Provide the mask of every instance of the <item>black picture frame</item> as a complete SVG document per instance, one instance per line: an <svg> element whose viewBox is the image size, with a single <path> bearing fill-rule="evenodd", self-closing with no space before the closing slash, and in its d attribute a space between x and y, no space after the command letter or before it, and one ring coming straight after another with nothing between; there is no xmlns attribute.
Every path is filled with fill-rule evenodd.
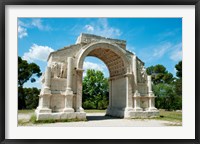
<svg viewBox="0 0 200 144"><path fill-rule="evenodd" d="M148 143L157 144L161 143L166 144L200 144L200 134L199 132L200 128L199 124L200 120L200 110L199 87L199 82L200 80L198 74L200 73L199 69L200 51L199 52L200 46L200 0L117 0L113 1L109 0L55 0L0 0L0 45L1 45L0 50L0 56L1 60L0 65L0 78L1 82L0 89L1 94L0 97L0 142L3 143L34 143L41 144L46 143L51 144L56 143L68 143L72 144L77 143L85 143L89 144L98 143L121 143L126 144L133 143L144 144ZM61 139L57 140L57 139L52 140L48 139L27 139L29 140L21 139L5 139L5 96L6 98L5 91L6 87L5 86L5 63L6 65L5 56L5 7L8 5L195 5L195 74L195 131L195 139L126 139L116 140L112 139L108 140L104 139L97 140L93 139L89 140L73 139Z"/></svg>

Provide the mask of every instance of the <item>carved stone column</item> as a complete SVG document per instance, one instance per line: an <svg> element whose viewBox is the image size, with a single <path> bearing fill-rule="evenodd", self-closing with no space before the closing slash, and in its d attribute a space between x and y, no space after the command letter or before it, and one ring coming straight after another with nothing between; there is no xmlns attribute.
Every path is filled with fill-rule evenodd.
<svg viewBox="0 0 200 144"><path fill-rule="evenodd" d="M50 88L51 78L51 68L47 66L46 69L44 77L44 85L39 96L39 105L36 110L36 112L43 113L50 113L53 111L50 108L50 104L51 92Z"/></svg>
<svg viewBox="0 0 200 144"><path fill-rule="evenodd" d="M51 80L51 67L46 66L48 67L46 67L45 75L45 79L44 83L43 94L51 94L50 86Z"/></svg>
<svg viewBox="0 0 200 144"><path fill-rule="evenodd" d="M154 94L152 90L152 85L151 76L147 76L147 84L148 88L149 102L149 111L156 111L157 109L155 107L155 98Z"/></svg>
<svg viewBox="0 0 200 144"><path fill-rule="evenodd" d="M133 99L134 103L134 111L142 111L142 108L140 106L140 101L141 97L139 92L138 94L137 91L134 95Z"/></svg>
<svg viewBox="0 0 200 144"><path fill-rule="evenodd" d="M65 109L64 107L63 112L74 112L73 106L72 102L73 104L73 93L72 88L73 72L73 59L72 57L68 57L67 62L68 62L67 65L67 85L65 95Z"/></svg>
<svg viewBox="0 0 200 144"><path fill-rule="evenodd" d="M126 106L125 110L124 117L130 117L131 116L131 112L134 112L133 105L132 97L132 93L131 78L132 74L126 74L125 78L126 82Z"/></svg>
<svg viewBox="0 0 200 144"><path fill-rule="evenodd" d="M134 107L135 111L139 111L137 110L142 111L139 109L141 109L139 105L139 108L136 108L136 103L140 103L140 98L138 101L138 96L140 96L140 93L138 91L137 76L137 59L136 55L133 55L132 60L132 66L134 78L134 92L133 90L134 94L133 99L134 103ZM136 102L137 101L139 102Z"/></svg>
<svg viewBox="0 0 200 144"><path fill-rule="evenodd" d="M147 82L148 90L149 95L153 94L152 87L151 75L150 77L148 74L147 78Z"/></svg>
<svg viewBox="0 0 200 144"><path fill-rule="evenodd" d="M77 89L76 104L76 112L84 112L84 109L82 107L82 81L83 71L85 70L81 69L77 69L76 71L77 79Z"/></svg>
<svg viewBox="0 0 200 144"><path fill-rule="evenodd" d="M137 57L134 55L133 54L132 61L132 66L134 77L134 81L136 87L137 85Z"/></svg>
<svg viewBox="0 0 200 144"><path fill-rule="evenodd" d="M72 89L72 84L73 70L73 58L72 57L68 57L67 62L68 62L67 67L67 86L66 91L70 91L71 93Z"/></svg>
<svg viewBox="0 0 200 144"><path fill-rule="evenodd" d="M126 110L130 110L128 111L133 110L132 96L132 92L131 79L130 81L132 74L126 74L125 78L126 82Z"/></svg>

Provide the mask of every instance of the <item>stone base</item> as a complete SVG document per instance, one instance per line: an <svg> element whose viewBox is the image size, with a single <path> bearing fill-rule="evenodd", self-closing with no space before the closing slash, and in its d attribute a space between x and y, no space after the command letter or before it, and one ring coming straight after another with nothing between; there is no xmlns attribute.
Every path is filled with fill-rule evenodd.
<svg viewBox="0 0 200 144"><path fill-rule="evenodd" d="M113 117L128 118L147 118L158 117L159 115L159 111L156 109L155 109L151 111L147 110L149 111L135 111L135 109L129 109L131 110L124 109L126 110L121 109L117 109L109 108L106 110L106 115L113 116Z"/></svg>
<svg viewBox="0 0 200 144"><path fill-rule="evenodd" d="M157 108L153 107L149 108L148 107L148 111L158 111Z"/></svg>
<svg viewBox="0 0 200 144"><path fill-rule="evenodd" d="M50 113L38 113L36 110L35 113L38 121L39 120L45 120L52 119L56 120L67 119L74 119L85 120L86 118L86 113L84 112L66 112Z"/></svg>
<svg viewBox="0 0 200 144"><path fill-rule="evenodd" d="M149 118L158 117L159 115L159 111L158 110L156 111L148 111L134 112L129 112L128 117L124 117L127 118Z"/></svg>
<svg viewBox="0 0 200 144"><path fill-rule="evenodd" d="M48 108L39 108L39 107L34 111L37 113L52 113L52 110Z"/></svg>
<svg viewBox="0 0 200 144"><path fill-rule="evenodd" d="M65 108L64 107L63 112L71 113L74 112L74 109L72 108Z"/></svg>

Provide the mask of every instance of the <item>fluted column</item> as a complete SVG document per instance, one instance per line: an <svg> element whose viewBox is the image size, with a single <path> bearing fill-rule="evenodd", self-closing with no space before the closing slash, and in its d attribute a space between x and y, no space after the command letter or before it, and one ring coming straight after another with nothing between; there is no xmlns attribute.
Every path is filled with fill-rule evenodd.
<svg viewBox="0 0 200 144"><path fill-rule="evenodd" d="M132 109L131 110L133 109L132 97L132 93L131 78L131 74L126 74L125 81L126 79L126 109L130 109L128 110Z"/></svg>
<svg viewBox="0 0 200 144"><path fill-rule="evenodd" d="M139 91L137 89L137 59L136 55L133 55L132 60L132 66L134 78L134 84L135 92Z"/></svg>
<svg viewBox="0 0 200 144"><path fill-rule="evenodd" d="M151 76L148 75L147 78L147 83L148 89L148 93L151 94L153 93L152 89L152 85Z"/></svg>
<svg viewBox="0 0 200 144"><path fill-rule="evenodd" d="M72 57L68 57L67 60L67 85L65 95L65 109L64 107L63 112L74 112L74 109L71 107L73 107L72 102L73 104L73 93L72 88L73 72L73 59Z"/></svg>
<svg viewBox="0 0 200 144"><path fill-rule="evenodd" d="M142 111L142 108L140 106L140 101L141 97L139 92L138 94L137 91L134 95L133 99L134 103L134 109L133 107L134 111Z"/></svg>
<svg viewBox="0 0 200 144"><path fill-rule="evenodd" d="M67 67L67 86L66 91L72 91L72 83L73 69L73 58L72 57L68 57L67 62L68 62Z"/></svg>
<svg viewBox="0 0 200 144"><path fill-rule="evenodd" d="M79 112L84 112L84 109L82 107L82 81L83 71L85 70L79 69L76 70L77 82L77 88L76 103L76 111Z"/></svg>
<svg viewBox="0 0 200 144"><path fill-rule="evenodd" d="M149 111L153 111L157 110L155 107L155 103L154 100L155 102L155 97L153 92L152 89L152 85L151 76L147 76L147 84L148 88L149 102Z"/></svg>
<svg viewBox="0 0 200 144"><path fill-rule="evenodd" d="M50 88L51 78L51 67L48 67L47 65L44 78L45 79L44 83L43 94L51 94Z"/></svg>
<svg viewBox="0 0 200 144"><path fill-rule="evenodd" d="M46 69L44 76L44 85L39 96L39 105L36 110L36 112L41 113L51 113L52 110L50 108L50 104L51 92L50 88L51 80L51 68L47 66Z"/></svg>

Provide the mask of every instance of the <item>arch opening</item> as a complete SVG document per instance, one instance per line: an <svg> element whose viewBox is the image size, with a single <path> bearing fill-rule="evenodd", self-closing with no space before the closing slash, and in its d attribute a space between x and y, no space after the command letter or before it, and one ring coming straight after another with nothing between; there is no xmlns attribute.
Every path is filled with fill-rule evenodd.
<svg viewBox="0 0 200 144"><path fill-rule="evenodd" d="M108 81L109 73L108 68L104 62L98 58L93 56L87 56L84 61L83 69L84 69L83 75L83 79L82 86L83 84L82 97L82 106L84 110L86 113L91 111L91 109L96 109L99 111L94 111L96 112L100 112L99 109L100 111L101 109L101 113L99 113L97 117L95 118L103 118L103 115L105 115L105 112L103 112L107 109L109 102L109 90ZM91 119L91 117L93 117L90 113L89 116L87 114L87 119Z"/></svg>
<svg viewBox="0 0 200 144"><path fill-rule="evenodd" d="M110 76L109 77L108 81L109 89L109 103L106 111L106 115L109 115L119 117L124 117L124 111L127 105L127 99L128 93L127 89L128 85L128 79L126 75L127 71L127 65L125 57L125 54L122 58L123 53L120 52L115 50L114 46L106 44L105 46L103 43L103 46L90 46L92 47L86 49L84 53L82 53L80 60L79 66L82 67L85 59L88 56L96 57L97 58L104 62L109 71ZM83 84L80 80L79 85ZM79 91L82 88L78 88ZM82 97L82 94L78 96ZM83 78L83 73L82 76Z"/></svg>

